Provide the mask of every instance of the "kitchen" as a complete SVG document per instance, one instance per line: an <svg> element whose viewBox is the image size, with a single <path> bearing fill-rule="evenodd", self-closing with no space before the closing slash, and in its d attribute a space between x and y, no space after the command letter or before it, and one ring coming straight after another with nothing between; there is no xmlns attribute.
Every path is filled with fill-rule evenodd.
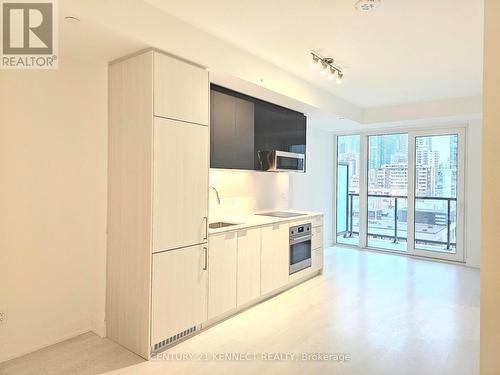
<svg viewBox="0 0 500 375"><path fill-rule="evenodd" d="M158 352L233 314L321 273L323 266L323 215L319 213L284 211L253 213L269 207L256 207L250 198L246 205L234 197L231 215L221 212L226 169L255 169L261 173L272 173L271 179L280 180L279 173L305 173L306 117L302 114L209 84L209 73L206 69L156 50L146 50L110 63L110 128L108 210L107 336L146 359ZM212 214L209 210L208 190L214 191L218 208ZM212 172L208 166L218 168Z"/></svg>

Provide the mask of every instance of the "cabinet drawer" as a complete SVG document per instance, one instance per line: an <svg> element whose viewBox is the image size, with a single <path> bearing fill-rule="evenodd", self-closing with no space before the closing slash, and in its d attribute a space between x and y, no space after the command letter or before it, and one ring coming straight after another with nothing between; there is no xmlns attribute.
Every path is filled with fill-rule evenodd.
<svg viewBox="0 0 500 375"><path fill-rule="evenodd" d="M314 216L311 221L312 221L312 226L314 227L319 226L323 226L323 215L317 215L319 216Z"/></svg>
<svg viewBox="0 0 500 375"><path fill-rule="evenodd" d="M318 227L313 227L312 232L312 239L311 243L312 243L311 247L313 250L318 248L323 247L323 227L321 226L316 226Z"/></svg>

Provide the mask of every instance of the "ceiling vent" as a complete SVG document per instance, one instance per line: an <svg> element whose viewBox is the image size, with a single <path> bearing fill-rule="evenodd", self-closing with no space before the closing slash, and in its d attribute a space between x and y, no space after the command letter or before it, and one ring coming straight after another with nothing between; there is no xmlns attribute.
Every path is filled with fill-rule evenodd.
<svg viewBox="0 0 500 375"><path fill-rule="evenodd" d="M375 10L380 5L381 1L382 0L360 0L355 3L355 8L359 11L363 13L366 13Z"/></svg>

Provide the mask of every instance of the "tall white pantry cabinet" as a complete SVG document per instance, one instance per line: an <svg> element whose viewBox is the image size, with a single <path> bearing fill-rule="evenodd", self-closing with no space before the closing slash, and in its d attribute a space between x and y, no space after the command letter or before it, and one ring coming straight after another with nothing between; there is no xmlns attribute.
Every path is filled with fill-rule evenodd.
<svg viewBox="0 0 500 375"><path fill-rule="evenodd" d="M207 268L209 143L209 84L208 71L204 68L155 50L148 50L111 63L109 69L109 125L107 287L106 320L108 337L148 360L152 352L197 329L200 323L207 320Z"/></svg>

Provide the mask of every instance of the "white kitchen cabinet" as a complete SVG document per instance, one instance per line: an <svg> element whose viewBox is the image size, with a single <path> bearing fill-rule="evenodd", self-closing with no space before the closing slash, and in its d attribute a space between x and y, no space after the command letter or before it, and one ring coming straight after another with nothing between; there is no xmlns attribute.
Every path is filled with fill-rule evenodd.
<svg viewBox="0 0 500 375"><path fill-rule="evenodd" d="M208 71L201 67L186 62L162 53L154 52L154 115L162 117L205 125L209 124L209 82Z"/></svg>
<svg viewBox="0 0 500 375"><path fill-rule="evenodd" d="M254 229L242 230L237 232L238 259L237 264L237 305L240 306L260 296L261 266L261 228Z"/></svg>
<svg viewBox="0 0 500 375"><path fill-rule="evenodd" d="M237 237L236 232L229 232L210 236L209 241L209 277L208 300L208 320L235 308L237 304Z"/></svg>
<svg viewBox="0 0 500 375"><path fill-rule="evenodd" d="M283 286L288 282L289 270L289 227L288 223L282 223L269 226L262 228L262 250L261 273L261 293L265 294Z"/></svg>
<svg viewBox="0 0 500 375"><path fill-rule="evenodd" d="M208 127L161 118L154 118L154 153L153 162L154 166L153 205L153 252L161 251L198 244L207 241L208 192L209 144L209 136Z"/></svg>
<svg viewBox="0 0 500 375"><path fill-rule="evenodd" d="M311 263L312 263L311 267L312 271L317 271L323 268L323 248L317 248L313 250L312 251L311 258L312 256Z"/></svg>
<svg viewBox="0 0 500 375"><path fill-rule="evenodd" d="M313 250L318 248L323 247L323 227L321 226L317 226L319 227L314 227L312 228L312 232L311 247Z"/></svg>
<svg viewBox="0 0 500 375"><path fill-rule="evenodd" d="M207 237L209 149L208 112L209 91L208 72L195 64L149 49L112 62L109 67L108 196L106 327L108 337L146 359L159 350L196 330L194 327L207 319L207 270L203 270Z"/></svg>
<svg viewBox="0 0 500 375"><path fill-rule="evenodd" d="M208 255L206 246L197 245L190 247L153 254L152 287L152 314L151 341L153 345L181 332L191 329L207 319L207 297Z"/></svg>

